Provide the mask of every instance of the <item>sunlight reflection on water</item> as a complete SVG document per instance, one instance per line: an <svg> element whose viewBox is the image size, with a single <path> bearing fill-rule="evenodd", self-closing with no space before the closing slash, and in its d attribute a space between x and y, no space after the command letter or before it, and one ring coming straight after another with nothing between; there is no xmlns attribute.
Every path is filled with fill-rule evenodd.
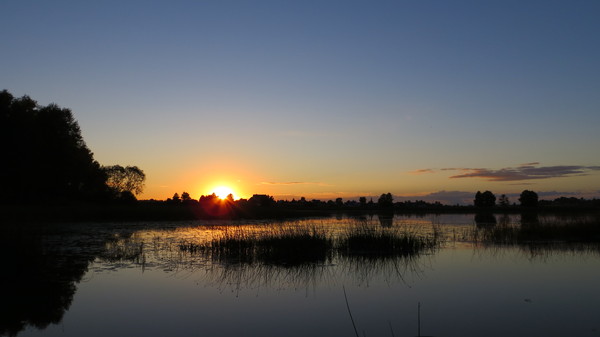
<svg viewBox="0 0 600 337"><path fill-rule="evenodd" d="M117 224L110 230L102 227L108 238L89 264L72 294L73 298L59 321L42 329L27 326L18 336L96 336L119 335L158 336L218 335L273 336L352 336L354 332L346 310L342 287L346 288L350 307L359 331L369 336L390 336L392 329L397 336L417 335L417 303L422 302L422 334L437 336L591 336L598 335L597 305L600 301L597 285L600 280L600 253L594 248L578 249L569 246L545 245L534 249L528 244L484 245L473 241L469 234L478 226L472 215L396 216L390 224L421 236L431 235L437 227L444 237L440 249L409 257L382 259L377 258L349 259L335 255L325 262L296 264L262 263L260 259L242 263L219 263L210 257L181 251L181 242L203 243L222 235L226 227L238 230L269 231L272 226L314 226L338 237L347 228L365 222L373 226L391 226L377 217L310 219L287 222L204 221L175 224ZM521 220L517 215L496 222L518 227ZM60 236L48 236L44 242L67 242L63 231ZM74 233L71 242L82 242L81 235Z"/></svg>

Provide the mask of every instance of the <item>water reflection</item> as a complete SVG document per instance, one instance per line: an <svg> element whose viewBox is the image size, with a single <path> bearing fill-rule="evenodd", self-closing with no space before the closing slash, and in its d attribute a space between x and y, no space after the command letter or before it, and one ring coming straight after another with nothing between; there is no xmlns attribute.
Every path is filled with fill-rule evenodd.
<svg viewBox="0 0 600 337"><path fill-rule="evenodd" d="M50 234L38 228L3 227L0 231L0 263L3 269L0 286L3 292L0 316L0 335L14 336L29 325L42 329L51 324L56 324L60 322L64 314L70 308L76 289L76 283L80 282L87 270L88 265L94 258L94 247L89 246L87 242L73 240L59 233Z"/></svg>
<svg viewBox="0 0 600 337"><path fill-rule="evenodd" d="M600 256L600 228L597 216L573 219L524 215L493 215L494 220L471 215L456 217L458 223L444 223L444 218L436 216L411 218L404 216L383 219L369 216L354 218L309 219L292 223L225 223L208 225L204 223L143 225L125 224L116 227L98 226L58 226L54 228L29 228L3 227L0 231L0 252L4 276L0 280L3 291L0 319L0 335L15 336L28 326L43 329L60 322L71 307L78 284L91 273L120 272L127 269L165 273L176 279L192 279L198 284L232 292L239 296L242 292L264 289L313 289L320 287L338 289L342 286L369 287L374 283L392 284L408 290L417 284L422 288L430 282L428 275L441 275L434 267L450 270L444 276L453 275L455 267L473 275L457 277L459 283L486 276L470 270L466 264L454 266L449 258L441 265L438 260L440 249L446 252L473 244L478 248L474 252L486 259L491 255L513 254L516 249L529 259L550 263L552 256ZM430 294L418 293L423 297L439 301L448 296L443 285ZM352 246L346 238L357 236L362 245ZM386 250L379 239L401 248ZM412 239L412 246L395 240ZM482 265L493 265L487 260Z"/></svg>
<svg viewBox="0 0 600 337"><path fill-rule="evenodd" d="M542 218L536 213L521 213L519 221L509 221L507 215L502 217L500 222L496 225L477 225L470 233L471 240L481 247L495 247L501 251L501 247L510 246L518 247L530 258L545 258L554 254L578 254L600 253L600 220L598 216L561 218L562 217L546 217Z"/></svg>

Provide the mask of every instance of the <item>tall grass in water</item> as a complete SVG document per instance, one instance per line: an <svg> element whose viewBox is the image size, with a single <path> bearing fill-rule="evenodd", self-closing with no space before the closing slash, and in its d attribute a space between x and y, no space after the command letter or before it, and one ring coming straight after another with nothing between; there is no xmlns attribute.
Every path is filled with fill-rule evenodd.
<svg viewBox="0 0 600 337"><path fill-rule="evenodd" d="M225 227L219 235L207 241L199 243L184 242L179 245L180 251L200 254L218 263L235 263L283 265L293 266L311 263L325 264L331 261L333 257L346 258L366 258L379 259L415 256L422 253L432 252L441 242L439 231L435 229L431 234L420 234L402 227L385 227L377 224L365 222L352 223L340 232L328 231L322 228L303 226L292 224L277 226L273 225L261 228Z"/></svg>
<svg viewBox="0 0 600 337"><path fill-rule="evenodd" d="M339 236L336 248L340 256L349 258L380 259L404 257L412 257L424 253L429 253L439 247L441 240L439 231L434 227L433 233L429 235L419 234L406 228L398 227L384 227L366 223L356 225L347 229Z"/></svg>
<svg viewBox="0 0 600 337"><path fill-rule="evenodd" d="M200 244L190 243L183 243L179 245L180 250L193 253L199 253L210 258L215 262L224 263L243 263L252 264L257 263L279 265L283 266L288 265L292 266L310 263L325 263L331 259L333 250L333 240L324 229L292 225L270 226L265 230L253 231L238 227L233 228L227 227L223 230L222 235Z"/></svg>
<svg viewBox="0 0 600 337"><path fill-rule="evenodd" d="M127 261L136 263L137 264L145 264L144 245L143 240L135 236L126 236L116 235L105 242L105 250L97 256L102 260L108 262L123 262Z"/></svg>

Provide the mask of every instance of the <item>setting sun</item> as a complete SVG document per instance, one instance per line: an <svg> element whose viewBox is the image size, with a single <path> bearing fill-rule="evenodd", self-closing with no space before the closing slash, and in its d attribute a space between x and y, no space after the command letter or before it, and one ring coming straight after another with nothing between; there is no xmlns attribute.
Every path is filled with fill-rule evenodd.
<svg viewBox="0 0 600 337"><path fill-rule="evenodd" d="M220 186L215 188L214 188L212 192L213 193L219 197L221 199L226 199L229 194L232 194L234 199L237 199L237 197L232 189L228 187L224 186Z"/></svg>

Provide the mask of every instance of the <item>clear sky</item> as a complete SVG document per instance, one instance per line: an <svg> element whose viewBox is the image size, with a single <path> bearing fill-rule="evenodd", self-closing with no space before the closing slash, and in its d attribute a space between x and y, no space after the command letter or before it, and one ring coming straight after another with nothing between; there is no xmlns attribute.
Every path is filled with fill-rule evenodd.
<svg viewBox="0 0 600 337"><path fill-rule="evenodd" d="M240 198L263 192L284 199L302 196L321 199L375 196L391 191L395 196L464 195L470 198L477 189L510 194L529 189L541 193L600 197L600 1L280 1L3 1L0 5L0 87L16 96L29 95L43 105L53 102L73 110L89 148L102 165L138 165L148 177L142 198L165 199L186 190L194 199L220 185L230 186Z"/></svg>

